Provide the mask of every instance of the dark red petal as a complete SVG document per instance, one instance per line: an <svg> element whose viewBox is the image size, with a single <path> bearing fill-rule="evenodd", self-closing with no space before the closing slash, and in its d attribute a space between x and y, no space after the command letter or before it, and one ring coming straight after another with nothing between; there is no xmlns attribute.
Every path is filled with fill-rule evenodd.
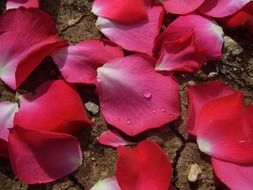
<svg viewBox="0 0 253 190"><path fill-rule="evenodd" d="M147 18L147 14L146 7L144 1L145 0L125 0L121 1L117 0L94 0L93 6L92 8L92 12L98 16L106 18L119 23L124 24L130 25L135 24L144 20Z"/></svg>
<svg viewBox="0 0 253 190"><path fill-rule="evenodd" d="M243 94L239 92L208 102L202 109L197 120L196 124L198 129L197 132L197 140L200 150L218 159L239 164L253 164L253 148L252 150L253 142L253 127L252 116L250 119L245 113L245 108L243 101ZM251 111L248 115L253 115L253 109L247 109L246 111Z"/></svg>
<svg viewBox="0 0 253 190"><path fill-rule="evenodd" d="M144 141L140 143L135 148L123 147L118 147L118 158L116 166L116 177L120 186L122 190L168 190L171 180L172 174L172 170L170 162L167 157L167 156L159 146L159 145L153 142L149 141Z"/></svg>
<svg viewBox="0 0 253 190"><path fill-rule="evenodd" d="M177 82L170 75L166 76L156 72L153 67L154 63L153 59L146 56L136 55L133 55L113 60L98 69L98 80L97 85L100 99L101 111L107 122L131 136L136 135L148 129L161 127L163 125L176 119L180 114Z"/></svg>
<svg viewBox="0 0 253 190"><path fill-rule="evenodd" d="M19 8L21 6L28 8L34 7L35 8L39 8L39 0L7 0L6 5L6 9L10 9Z"/></svg>
<svg viewBox="0 0 253 190"><path fill-rule="evenodd" d="M200 12L209 16L221 18L221 17L225 17L231 15L235 13L241 9L248 3L252 0L235 0L207 0L200 6L199 10Z"/></svg>
<svg viewBox="0 0 253 190"><path fill-rule="evenodd" d="M14 172L18 178L27 184L46 183L54 181L67 175L71 173L75 170L81 165L82 161L82 154L78 140L73 136L61 133L57 133L49 132L27 129L20 127L16 126L10 130L9 141L9 149L11 161Z"/></svg>
<svg viewBox="0 0 253 190"><path fill-rule="evenodd" d="M215 173L218 178L232 190L252 190L253 184L253 177L252 179L253 173L253 164L249 165L239 165L228 162L223 161L213 158L212 159L212 165Z"/></svg>
<svg viewBox="0 0 253 190"><path fill-rule="evenodd" d="M156 46L156 50L163 46L160 44L167 40L165 39L167 38L171 38L170 35L172 35L174 39L177 36L181 36L186 32L192 30L195 41L196 46L200 49L202 50L206 50L208 60L215 60L220 58L222 54L221 49L222 51L223 39L223 31L221 27L217 25L217 23L213 20L202 16L197 14L190 14L192 15L181 16L176 19L170 24L168 26L164 32L162 33L157 42Z"/></svg>
<svg viewBox="0 0 253 190"><path fill-rule="evenodd" d="M7 141L6 141L2 139L0 139L0 156L7 157L9 157L8 146Z"/></svg>
<svg viewBox="0 0 253 190"><path fill-rule="evenodd" d="M38 87L35 94L26 94L20 97L20 111L16 113L14 123L20 126L24 126L26 128L35 129L39 129L47 131L53 131L69 133L75 132L78 129L91 124L91 121L89 120L80 97L76 90L72 87L62 80L58 80L54 81L49 81L45 83Z"/></svg>
<svg viewBox="0 0 253 190"><path fill-rule="evenodd" d="M96 85L96 69L101 66L105 63L115 58L122 57L124 56L123 51L120 47L113 44L107 41L93 40L86 40L88 41L83 41L76 45L61 48L55 52L52 56L54 60L61 72L66 81L73 83L92 84Z"/></svg>
<svg viewBox="0 0 253 190"><path fill-rule="evenodd" d="M45 57L49 55L57 48L66 44L66 42L61 40L58 36L55 24L50 16L43 12L37 9L32 8L28 9L22 8L9 10L3 14L0 18L0 43L5 45L0 45L0 61L0 78L9 86L15 90L28 76L40 63Z"/></svg>
<svg viewBox="0 0 253 190"><path fill-rule="evenodd" d="M163 8L160 6L156 6L147 9L148 13L148 19L131 26L119 24L104 18L99 17L96 24L100 31L112 41L120 46L125 49L129 51L145 53L145 54L152 55L152 52L155 41L160 32L161 29L164 12Z"/></svg>
<svg viewBox="0 0 253 190"><path fill-rule="evenodd" d="M200 5L206 0L164 0L162 2L165 8L168 13L179 14L187 14L194 11L198 8L200 7Z"/></svg>
<svg viewBox="0 0 253 190"><path fill-rule="evenodd" d="M97 138L97 139L100 144L108 146L115 147L115 148L121 146L129 145L132 144L132 143L126 140L118 134L109 130L104 132Z"/></svg>
<svg viewBox="0 0 253 190"><path fill-rule="evenodd" d="M213 100L222 97L232 94L235 91L225 84L225 83L217 81L213 81L215 82L210 82L197 85L193 86L188 86L189 107L188 118L186 124L186 128L187 132L195 136L196 136L197 131L196 122L197 117L199 117L199 114L204 105Z"/></svg>

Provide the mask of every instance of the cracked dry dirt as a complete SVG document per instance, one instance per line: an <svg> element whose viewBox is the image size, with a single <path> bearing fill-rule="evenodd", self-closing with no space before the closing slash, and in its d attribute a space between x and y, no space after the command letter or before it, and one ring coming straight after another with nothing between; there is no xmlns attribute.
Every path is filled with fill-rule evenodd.
<svg viewBox="0 0 253 190"><path fill-rule="evenodd" d="M184 129L184 124L187 113L187 103L186 85L215 80L221 80L226 82L233 87L244 91L248 103L253 103L253 40L248 36L238 33L230 33L225 39L224 52L224 56L222 60L214 63L209 63L200 71L193 75L182 73L176 73L176 77L180 84L179 90L181 97L181 104L182 116L178 120L171 124L156 130L151 130L136 137L129 139L137 142L146 138L158 142L173 162L173 185L176 190L212 190L216 189L221 190L226 189L213 175L208 156L199 152L198 147L194 139L188 136ZM14 175L11 170L10 162L6 159L0 158L0 190L88 190L95 182L106 177L114 175L114 165L117 157L116 150L99 145L96 141L96 137L104 131L107 127L103 119L99 114L91 116L95 122L92 128L84 130L78 134L81 144L84 156L84 160L82 166L74 173L62 179L50 184L29 186L19 181ZM92 0L41 0L42 4L40 8L49 13L56 20L57 26L61 36L73 43L77 43L81 40L91 38L100 38L101 35L95 26L96 17L90 12ZM55 79L59 77L59 73L50 58L46 58L20 89L17 93L23 93L29 91L33 91L38 85L47 80L51 79ZM6 100L15 101L16 92L13 91L0 82L0 100ZM82 94L84 102L91 101L98 103L94 95L92 87L77 87ZM200 168L201 172L196 182L189 182L188 175L193 164L197 164ZM4 1L0 0L0 11L3 12L4 8Z"/></svg>

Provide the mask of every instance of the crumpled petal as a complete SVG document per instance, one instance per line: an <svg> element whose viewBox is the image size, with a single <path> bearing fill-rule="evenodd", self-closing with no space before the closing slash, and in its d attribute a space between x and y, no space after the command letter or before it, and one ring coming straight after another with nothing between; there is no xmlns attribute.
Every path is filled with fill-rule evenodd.
<svg viewBox="0 0 253 190"><path fill-rule="evenodd" d="M153 7L147 8L148 19L147 19L134 25L122 25L104 18L98 17L96 24L100 31L112 41L128 51L139 52L150 55L152 55L153 45L154 47L155 40L159 34L161 29L164 12L163 8L160 6L155 6Z"/></svg>
<svg viewBox="0 0 253 190"><path fill-rule="evenodd" d="M253 164L253 148L252 150L253 142L253 125L252 118L244 113L251 111L249 115L253 116L253 109L249 109L244 105L243 98L243 94L239 92L234 93L234 94L211 101L204 106L201 111L197 120L196 124L198 129L197 132L197 142L201 151L215 158L226 161L238 164Z"/></svg>
<svg viewBox="0 0 253 190"><path fill-rule="evenodd" d="M125 0L121 1L117 0L94 0L93 6L92 8L92 12L97 15L97 16L106 18L119 23L122 24L130 25L135 24L139 22L141 22L147 18L147 13L145 4L144 0Z"/></svg>
<svg viewBox="0 0 253 190"><path fill-rule="evenodd" d="M147 56L135 55L122 58L115 59L104 65L98 69L98 80L97 84L100 102L101 110L102 113L108 123L114 126L131 136L136 135L148 129L161 127L163 125L176 119L180 115L177 82L169 75L166 76L154 71L154 60Z"/></svg>
<svg viewBox="0 0 253 190"><path fill-rule="evenodd" d="M106 178L97 182L90 190L121 190L118 184L117 180L115 176L107 178Z"/></svg>
<svg viewBox="0 0 253 190"><path fill-rule="evenodd" d="M162 2L164 6L164 7L168 13L177 14L186 14L190 13L194 11L198 8L200 7L200 5L206 0L164 0Z"/></svg>
<svg viewBox="0 0 253 190"><path fill-rule="evenodd" d="M70 135L61 133L48 132L36 130L27 129L17 126L13 127L15 128L10 129L9 142L9 149L11 161L14 172L19 179L27 184L47 183L54 181L67 175L71 173L75 170L81 165L82 161L82 154L79 142L76 138Z"/></svg>
<svg viewBox="0 0 253 190"><path fill-rule="evenodd" d="M159 38L157 43L163 42L172 32L174 36L176 32L177 33L182 33L182 31L193 30L194 37L196 46L200 49L205 50L207 54L207 58L209 61L218 59L220 58L222 54L223 36L223 31L221 27L217 25L217 23L213 20L209 18L207 18L197 14L189 14L191 15L181 16L176 19L170 24L168 26L164 32L163 32Z"/></svg>
<svg viewBox="0 0 253 190"><path fill-rule="evenodd" d="M31 8L31 7L35 8L39 8L39 0L7 0L6 5L6 9L13 9L18 8L22 6L27 8Z"/></svg>
<svg viewBox="0 0 253 190"><path fill-rule="evenodd" d="M167 157L167 156L159 146L159 145L151 141L144 141L140 143L135 148L125 147L118 147L118 159L116 165L116 177L120 186L122 190L168 190L170 185L172 174L172 169L171 164Z"/></svg>
<svg viewBox="0 0 253 190"><path fill-rule="evenodd" d="M218 178L232 190L252 190L253 184L253 177L252 179L253 173L253 164L249 165L239 165L228 162L223 161L213 158L212 159L212 165L215 173Z"/></svg>
<svg viewBox="0 0 253 190"><path fill-rule="evenodd" d="M48 131L52 131L68 133L72 133L83 127L90 125L91 123L84 108L82 101L79 95L75 89L62 80L57 80L53 81L49 81L45 83L38 87L35 94L25 94L20 97L20 110L16 114L14 120L15 125L23 126L24 128L37 129Z"/></svg>
<svg viewBox="0 0 253 190"><path fill-rule="evenodd" d="M21 7L22 8L7 10L0 18L0 45L0 53L0 79L4 81L7 85L14 89L16 89L40 63L45 57L49 55L59 47L64 45L67 43L65 41L61 40L58 36L55 24L50 16L43 12L38 9L32 8L28 9Z"/></svg>
<svg viewBox="0 0 253 190"><path fill-rule="evenodd" d="M91 84L96 85L96 69L101 66L105 63L115 58L122 57L124 56L123 51L120 47L113 44L107 41L95 40L87 40L83 41L76 45L72 45L58 49L52 56L54 61L57 65L63 76L66 81L72 83Z"/></svg>
<svg viewBox="0 0 253 190"><path fill-rule="evenodd" d="M218 81L212 81L214 82L209 82L200 84L193 86L188 86L188 95L189 99L188 116L185 126L186 129L188 133L195 136L197 135L197 131L196 120L199 116L199 114L204 105L211 101L215 99L233 94L235 91L227 85L225 83Z"/></svg>
<svg viewBox="0 0 253 190"><path fill-rule="evenodd" d="M165 40L167 41L163 43L163 47L161 51L161 54L157 62L156 69L156 70L161 71L181 71L192 72L198 70L206 61L206 50L199 49L196 45L192 30L190 33L187 33L183 36L176 40L171 41Z"/></svg>
<svg viewBox="0 0 253 190"><path fill-rule="evenodd" d="M128 145L132 144L132 143L128 141L123 138L118 134L109 130L108 130L104 132L97 138L97 139L100 144L113 147L118 148L116 147Z"/></svg>
<svg viewBox="0 0 253 190"><path fill-rule="evenodd" d="M205 14L212 17L216 17L219 18L229 16L235 13L241 9L248 3L252 0L207 0L200 6L199 11L203 14Z"/></svg>

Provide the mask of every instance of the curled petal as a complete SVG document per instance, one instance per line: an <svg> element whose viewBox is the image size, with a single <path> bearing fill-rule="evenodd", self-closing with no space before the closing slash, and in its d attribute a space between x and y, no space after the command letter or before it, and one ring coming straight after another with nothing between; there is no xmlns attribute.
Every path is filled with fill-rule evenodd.
<svg viewBox="0 0 253 190"><path fill-rule="evenodd" d="M247 165L239 165L228 162L223 161L213 158L212 159L212 165L215 173L218 178L232 190L241 190L239 189L248 190L252 190L253 184L253 177L252 179L253 173L253 164Z"/></svg>
<svg viewBox="0 0 253 190"><path fill-rule="evenodd" d="M118 159L116 165L116 177L120 186L122 190L159 190L165 190L169 189L170 184L172 175L172 169L171 164L166 155L163 151L159 146L159 145L153 142L149 141L144 141L140 143L135 148L123 147L118 147Z"/></svg>
<svg viewBox="0 0 253 190"><path fill-rule="evenodd" d="M80 97L76 90L72 87L62 80L58 80L54 81L49 81L45 83L38 87L35 94L26 94L20 97L20 110L16 114L14 121L15 125L23 126L26 128L35 129L39 129L47 131L54 131L67 133L71 133L83 127L91 124L91 121L89 120Z"/></svg>
<svg viewBox="0 0 253 190"><path fill-rule="evenodd" d="M144 53L152 56L152 52L156 37L159 35L161 29L164 12L162 6L155 6L147 9L148 13L148 18L143 21L138 23L134 25L122 25L104 18L99 17L96 24L100 31L112 41L116 43L126 50L131 51Z"/></svg>
<svg viewBox="0 0 253 190"><path fill-rule="evenodd" d="M200 5L206 0L179 0L181 1L175 0L164 0L163 3L163 4L165 8L168 13L177 14L187 14L194 11L198 8L200 7Z"/></svg>
<svg viewBox="0 0 253 190"><path fill-rule="evenodd" d="M116 177L114 176L115 177L106 178L102 180L97 182L90 190L121 190L118 184Z"/></svg>
<svg viewBox="0 0 253 190"><path fill-rule="evenodd" d="M49 55L59 47L64 45L67 43L61 40L58 36L55 24L50 16L43 12L37 9L32 8L28 9L22 7L18 9L12 9L5 12L0 18L0 44L5 44L0 46L0 78L9 86L14 89L16 89L40 63L45 57Z"/></svg>
<svg viewBox="0 0 253 190"><path fill-rule="evenodd" d="M46 183L54 181L67 175L71 173L75 170L81 165L82 161L82 154L78 140L73 136L61 133L57 133L49 132L27 129L20 127L16 126L10 130L9 141L9 149L11 161L14 172L19 179L28 184Z"/></svg>
<svg viewBox="0 0 253 190"><path fill-rule="evenodd" d="M215 158L226 161L238 164L252 164L253 158L253 152L252 148L253 144L253 123L248 116L253 114L253 109L246 108L243 102L243 94L239 92L234 93L234 94L211 101L206 104L202 109L199 115L198 119L196 123L198 129L197 132L197 140L200 150L210 155ZM245 113L250 111L250 113L245 114Z"/></svg>
<svg viewBox="0 0 253 190"><path fill-rule="evenodd" d="M121 1L115 0L111 0L107 1L103 0L94 0L93 6L92 8L92 12L97 15L97 16L106 18L119 23L124 24L130 25L135 24L144 20L147 18L147 13L145 4L144 0L125 0Z"/></svg>
<svg viewBox="0 0 253 190"><path fill-rule="evenodd" d="M200 6L199 10L200 12L209 16L215 17L219 18L229 16L235 13L241 9L248 3L252 0L211 0L207 0Z"/></svg>
<svg viewBox="0 0 253 190"><path fill-rule="evenodd" d="M99 94L101 109L106 121L110 124L116 127L131 136L136 135L150 128L157 128L167 123L176 119L180 115L179 106L179 99L177 89L177 82L170 76L165 76L156 72L153 67L154 63L153 59L146 56L135 55L125 57L113 60L99 68L98 71L97 85Z"/></svg>
<svg viewBox="0 0 253 190"><path fill-rule="evenodd" d="M196 120L199 116L199 114L204 105L213 100L222 97L233 94L234 90L224 83L219 81L213 81L215 82L210 82L188 87L189 106L188 110L189 110L186 124L186 128L187 132L195 136L196 136L197 132Z"/></svg>
<svg viewBox="0 0 253 190"><path fill-rule="evenodd" d="M124 56L123 52L121 48L107 41L93 40L86 40L88 41L83 41L76 45L65 47L59 48L52 56L54 61L57 65L62 74L66 81L73 83L91 84L96 85L96 69L112 59Z"/></svg>
<svg viewBox="0 0 253 190"><path fill-rule="evenodd" d="M22 6L27 8L31 8L31 7L35 8L39 8L39 0L7 0L6 5L6 9L11 9L18 8Z"/></svg>

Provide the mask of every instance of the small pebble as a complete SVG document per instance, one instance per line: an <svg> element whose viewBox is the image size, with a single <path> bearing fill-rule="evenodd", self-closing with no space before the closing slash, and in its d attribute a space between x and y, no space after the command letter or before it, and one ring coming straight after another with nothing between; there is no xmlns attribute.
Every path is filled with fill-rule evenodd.
<svg viewBox="0 0 253 190"><path fill-rule="evenodd" d="M94 115L98 113L99 111L99 106L92 102L89 102L85 103L85 105L86 109Z"/></svg>
<svg viewBox="0 0 253 190"><path fill-rule="evenodd" d="M193 81L188 81L188 85L191 86L193 86L197 84Z"/></svg>
<svg viewBox="0 0 253 190"><path fill-rule="evenodd" d="M199 165L197 164L192 164L188 175L188 180L191 182L196 182L198 180L198 176L202 173L202 171Z"/></svg>

